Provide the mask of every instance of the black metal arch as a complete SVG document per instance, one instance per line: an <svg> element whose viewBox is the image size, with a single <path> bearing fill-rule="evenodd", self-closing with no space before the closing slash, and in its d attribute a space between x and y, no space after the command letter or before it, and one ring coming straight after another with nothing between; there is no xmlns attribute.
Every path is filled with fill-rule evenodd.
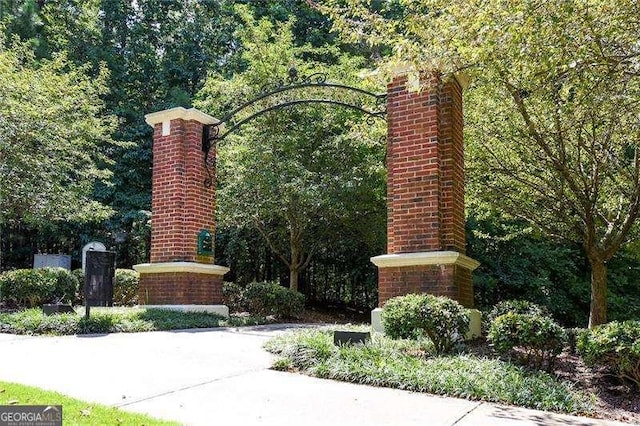
<svg viewBox="0 0 640 426"><path fill-rule="evenodd" d="M204 164L207 175L204 183L206 187L210 187L214 181L209 163L209 155L212 145L216 144L248 122L268 112L296 105L313 103L335 105L356 110L368 116L366 121L371 124L377 119L386 119L386 94L377 94L359 88L337 83L327 82L327 75L323 73L314 73L307 76L299 77L296 68L290 68L288 77L263 86L257 96L234 109L216 123L203 126L202 143L202 149L204 153ZM337 100L319 98L299 99L287 100L264 108L242 119L235 121L238 114L263 100L275 95L308 87L313 88L326 88L338 90L343 90L372 99L374 103L374 109L368 109L360 105Z"/></svg>

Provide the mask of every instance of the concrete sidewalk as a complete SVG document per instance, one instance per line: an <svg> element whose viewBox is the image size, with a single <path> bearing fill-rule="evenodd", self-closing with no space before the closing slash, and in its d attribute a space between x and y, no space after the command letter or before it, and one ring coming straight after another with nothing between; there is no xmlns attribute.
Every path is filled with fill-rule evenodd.
<svg viewBox="0 0 640 426"><path fill-rule="evenodd" d="M363 425L457 425L608 425L623 424L491 404L325 380L269 370L273 357L262 349L262 344L270 337L304 325L272 325L255 327L90 336L34 337L0 334L0 380L22 383L60 392L75 397L188 424L206 425L217 424L300 426L336 424Z"/></svg>

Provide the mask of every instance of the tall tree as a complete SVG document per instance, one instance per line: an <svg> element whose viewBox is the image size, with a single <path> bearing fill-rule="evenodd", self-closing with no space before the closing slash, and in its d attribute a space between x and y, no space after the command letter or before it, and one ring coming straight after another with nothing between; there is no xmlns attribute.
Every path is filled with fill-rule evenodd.
<svg viewBox="0 0 640 426"><path fill-rule="evenodd" d="M300 275L308 266L331 228L331 223L339 222L350 214L374 215L381 210L354 212L358 200L374 197L377 201L384 200L377 188L383 188L382 145L366 131L354 125L358 118L353 112L319 106L307 106L268 113L245 126L237 136L229 136L220 148L218 166L220 185L218 193L218 220L223 224L250 224L263 238L273 252L289 270L290 288L297 290ZM228 81L218 77L210 78L202 93L200 106L215 115L237 99L254 96L268 81L276 81L286 75L291 66L295 65L301 75L320 70L332 71L321 64L308 64L300 58L313 48L307 46L295 47L291 31L292 23L274 24L265 19L255 21L245 9L241 9L246 23L242 37L246 70ZM333 68L333 73L356 74L357 59L351 58L341 67ZM375 201L365 205L370 207ZM351 127L353 134L348 136Z"/></svg>
<svg viewBox="0 0 640 426"><path fill-rule="evenodd" d="M639 3L631 0L610 3L588 0L553 2L505 2L496 0L459 2L428 0L404 2L405 14L403 20L391 20L362 6L363 2L351 0L346 10L334 0L332 13L347 37L363 37L378 44L383 39L394 46L397 60L412 63L417 71L426 66L438 72L452 74L463 70L473 78L473 85L468 94L466 115L468 132L469 174L479 196L515 216L526 219L551 235L581 243L591 266L591 286L590 327L606 322L606 264L625 242L631 239L640 208L640 160L638 149L640 138L640 42Z"/></svg>
<svg viewBox="0 0 640 426"><path fill-rule="evenodd" d="M110 160L104 153L115 146L109 135L113 131L115 121L105 113L104 104L100 99L105 90L106 71L99 73L97 78L88 75L86 68L75 68L62 55L51 60L37 61L27 44L15 42L11 48L2 47L4 43L0 38L0 90L4 95L0 97L0 227L17 222L35 224L68 220L82 222L104 218L110 214L110 209L92 199L93 188L96 181L106 181L110 175L106 167Z"/></svg>

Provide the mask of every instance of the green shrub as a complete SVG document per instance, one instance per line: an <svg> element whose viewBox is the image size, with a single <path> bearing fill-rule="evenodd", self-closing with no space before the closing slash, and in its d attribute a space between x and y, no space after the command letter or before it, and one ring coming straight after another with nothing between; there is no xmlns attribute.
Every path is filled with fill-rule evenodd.
<svg viewBox="0 0 640 426"><path fill-rule="evenodd" d="M245 300L249 311L252 315L267 316L272 315L281 318L298 318L302 314L304 307L304 295L285 288L274 282L255 282L248 285L243 294Z"/></svg>
<svg viewBox="0 0 640 426"><path fill-rule="evenodd" d="M577 343L581 337L582 334L589 332L589 330L584 328L566 328L567 342L567 348L569 352L574 355L577 354Z"/></svg>
<svg viewBox="0 0 640 426"><path fill-rule="evenodd" d="M83 270L80 268L79 268L71 271L71 274L75 276L77 279L79 283L79 287L81 290L84 285L84 280L85 278Z"/></svg>
<svg viewBox="0 0 640 426"><path fill-rule="evenodd" d="M345 345L337 348L333 343L333 330L324 328L300 330L282 334L266 342L265 349L281 357L275 364L277 368L292 369L314 376L376 386L382 386L418 392L425 392L483 401L504 403L538 409L582 414L591 412L588 396L582 393L548 373L541 371L535 371L497 359L463 354L456 356L423 356L425 340L394 340L376 333L366 345Z"/></svg>
<svg viewBox="0 0 640 426"><path fill-rule="evenodd" d="M230 282L223 282L222 289L222 295L223 303L229 308L230 312L243 312L247 310L246 303L243 292L244 288L237 284Z"/></svg>
<svg viewBox="0 0 640 426"><path fill-rule="evenodd" d="M483 326L486 332L491 324L499 317L507 313L522 314L545 316L550 316L549 312L546 308L525 300L515 300L507 300L496 303L489 312L483 322Z"/></svg>
<svg viewBox="0 0 640 426"><path fill-rule="evenodd" d="M566 334L563 328L556 323L550 318L539 315L525 314L519 314L510 312L496 318L490 325L488 338L497 352L502 355L512 353L516 348L524 352L524 356L520 358L527 364L542 368L546 365L548 369L552 368L556 357L563 349L566 338Z"/></svg>
<svg viewBox="0 0 640 426"><path fill-rule="evenodd" d="M138 304L138 297L139 283L140 279L137 271L130 269L116 269L115 274L115 279L113 293L113 302L115 306L133 306Z"/></svg>
<svg viewBox="0 0 640 426"><path fill-rule="evenodd" d="M616 321L600 326L579 335L577 341L577 351L589 365L602 365L608 368L622 380L631 380L640 391L640 321L631 321L617 322Z"/></svg>
<svg viewBox="0 0 640 426"><path fill-rule="evenodd" d="M77 278L70 272L62 268L41 268L37 269L25 269L10 271L0 274L0 297L3 301L16 304L21 307L35 307L47 303L73 302L77 290L79 286Z"/></svg>
<svg viewBox="0 0 640 426"><path fill-rule="evenodd" d="M436 353L442 354L450 352L458 341L462 340L469 329L469 317L464 307L457 302L446 297L423 294L408 294L410 295L395 297L386 302L382 315L382 321L386 334L393 338L407 338L414 339L424 335L433 342Z"/></svg>
<svg viewBox="0 0 640 426"><path fill-rule="evenodd" d="M75 269L71 271L72 275L73 275L77 278L79 285L76 292L73 303L75 305L80 305L84 304L84 286L85 278L83 270L80 267L79 269Z"/></svg>

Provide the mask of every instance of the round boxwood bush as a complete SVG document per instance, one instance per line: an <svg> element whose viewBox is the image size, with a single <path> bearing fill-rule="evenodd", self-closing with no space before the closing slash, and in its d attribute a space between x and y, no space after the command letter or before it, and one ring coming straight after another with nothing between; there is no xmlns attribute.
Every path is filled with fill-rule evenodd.
<svg viewBox="0 0 640 426"><path fill-rule="evenodd" d="M137 271L130 269L116 269L115 274L115 278L113 294L113 303L117 306L133 306L138 304L139 274Z"/></svg>
<svg viewBox="0 0 640 426"><path fill-rule="evenodd" d="M281 286L277 283L273 282L255 282L248 285L242 294L250 313L259 316L273 316L281 318L299 318L304 310L304 295Z"/></svg>
<svg viewBox="0 0 640 426"><path fill-rule="evenodd" d="M524 314L510 312L496 318L491 324L489 329L488 338L496 352L502 355L511 354L513 350L518 350L519 358L525 363L538 368L546 367L550 369L553 367L556 357L562 350L566 341L566 334L563 328L547 316Z"/></svg>
<svg viewBox="0 0 640 426"><path fill-rule="evenodd" d="M486 332L489 327L498 317L508 313L536 315L543 316L551 316L547 309L527 300L519 300L515 299L513 300L507 300L496 303L486 315L483 324Z"/></svg>
<svg viewBox="0 0 640 426"><path fill-rule="evenodd" d="M223 303L229 308L230 312L243 312L247 310L246 304L244 296L244 288L237 284L230 282L223 282L222 289L222 295Z"/></svg>
<svg viewBox="0 0 640 426"><path fill-rule="evenodd" d="M38 269L22 269L4 272L0 276L0 300L22 307L36 307L46 303L72 303L79 285L77 278L68 270L61 268L40 268Z"/></svg>
<svg viewBox="0 0 640 426"><path fill-rule="evenodd" d="M80 268L71 271L72 274L77 278L79 285L76 292L73 302L73 304L78 305L82 305L84 302L84 293L83 295L85 278L83 270Z"/></svg>
<svg viewBox="0 0 640 426"><path fill-rule="evenodd" d="M639 391L640 389L640 321L611 322L594 328L578 335L577 342L577 350L588 365L601 365L606 367L621 379L631 381Z"/></svg>
<svg viewBox="0 0 640 426"><path fill-rule="evenodd" d="M433 343L436 352L440 354L450 352L458 341L462 340L469 329L469 316L464 307L457 302L447 297L424 294L410 294L389 299L386 303L382 314L382 321L386 334L392 338L414 339L426 335Z"/></svg>

